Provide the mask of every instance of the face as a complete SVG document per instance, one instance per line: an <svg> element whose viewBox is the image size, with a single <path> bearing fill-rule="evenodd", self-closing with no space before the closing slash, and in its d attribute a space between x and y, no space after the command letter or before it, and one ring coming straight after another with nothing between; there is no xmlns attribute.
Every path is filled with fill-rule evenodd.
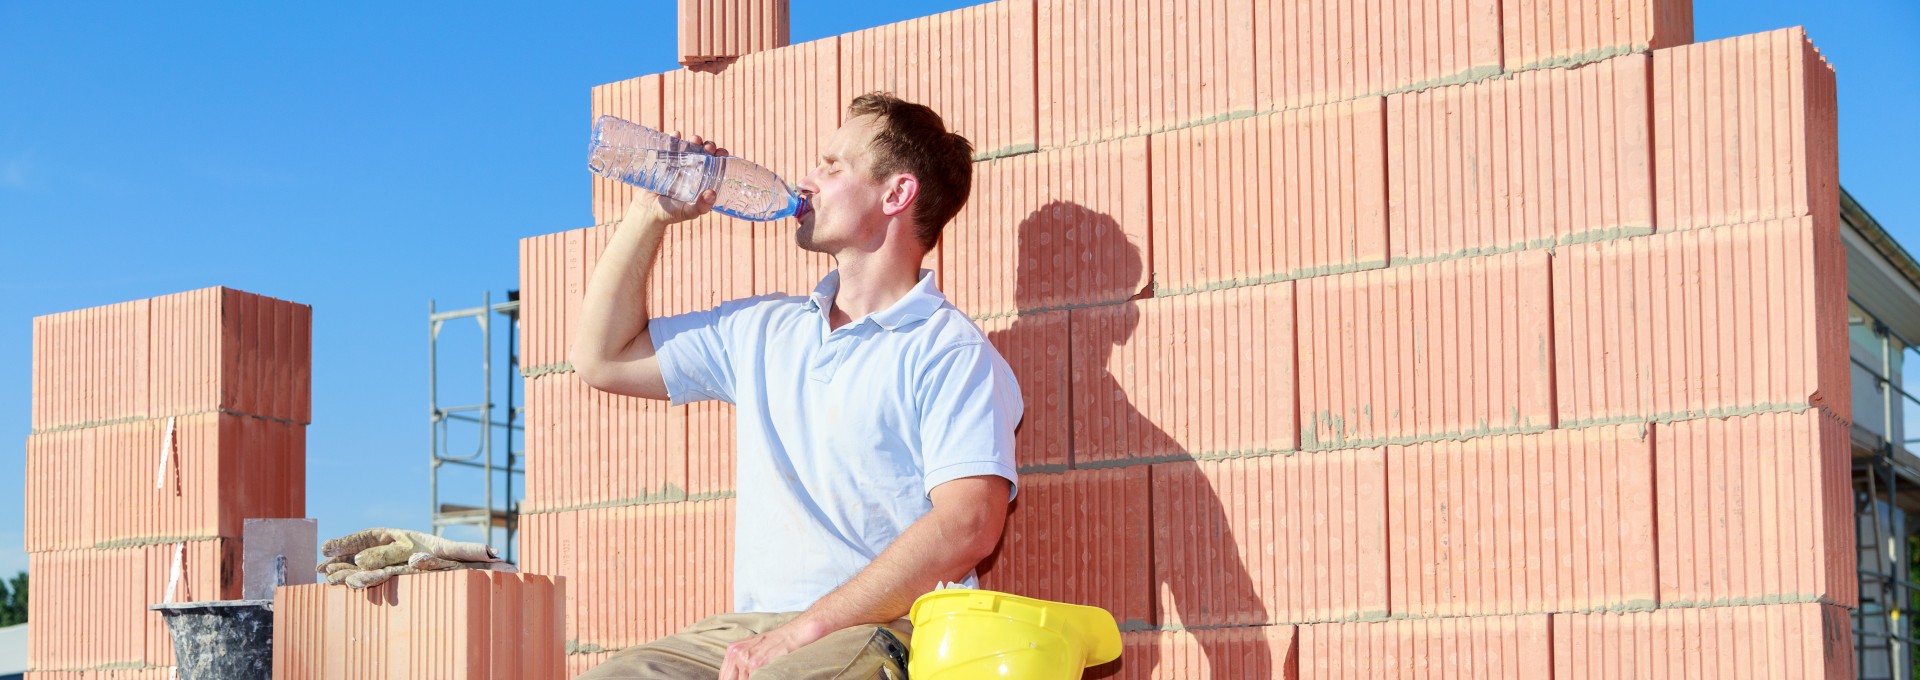
<svg viewBox="0 0 1920 680"><path fill-rule="evenodd" d="M882 206L886 194L884 181L873 179L870 145L875 129L872 116L860 116L849 120L827 138L822 148L819 165L797 184L797 188L809 199L812 210L801 217L796 237L800 248L814 252L832 253L840 249L876 237L886 221Z"/></svg>

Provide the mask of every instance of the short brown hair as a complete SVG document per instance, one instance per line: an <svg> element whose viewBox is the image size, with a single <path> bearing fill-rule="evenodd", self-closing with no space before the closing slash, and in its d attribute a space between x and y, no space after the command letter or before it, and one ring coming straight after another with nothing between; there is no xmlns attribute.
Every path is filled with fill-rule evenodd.
<svg viewBox="0 0 1920 680"><path fill-rule="evenodd" d="M965 204L970 193L973 145L961 135L948 131L941 117L929 107L905 101L889 93L876 91L857 96L847 108L847 118L872 115L879 122L871 145L874 177L878 179L897 173L911 174L918 180L919 189L910 213L920 240L929 250L938 242L942 229Z"/></svg>

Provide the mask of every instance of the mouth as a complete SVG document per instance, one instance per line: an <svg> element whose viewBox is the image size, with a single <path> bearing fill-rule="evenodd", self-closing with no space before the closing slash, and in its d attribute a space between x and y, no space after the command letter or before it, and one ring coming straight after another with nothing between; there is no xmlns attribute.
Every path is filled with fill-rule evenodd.
<svg viewBox="0 0 1920 680"><path fill-rule="evenodd" d="M801 197L799 205L794 214L794 219L799 223L804 224L808 222L813 210L810 199L806 197Z"/></svg>

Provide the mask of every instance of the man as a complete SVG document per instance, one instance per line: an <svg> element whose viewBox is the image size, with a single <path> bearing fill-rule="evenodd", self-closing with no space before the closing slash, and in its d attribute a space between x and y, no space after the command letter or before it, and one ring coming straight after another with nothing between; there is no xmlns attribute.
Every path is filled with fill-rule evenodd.
<svg viewBox="0 0 1920 680"><path fill-rule="evenodd" d="M582 678L871 678L898 667L886 657L909 632L903 619L915 599L945 581L973 582L972 568L995 548L1016 483L1012 435L1024 409L1013 373L976 326L944 298L921 263L971 191L971 145L926 107L874 92L851 102L844 125L825 140L819 165L796 186L812 207L799 217L798 246L833 256L837 266L808 297L767 296L726 302L713 310L649 320L645 303L649 272L665 228L709 211L715 196L707 191L691 204L649 194L635 199L589 280L580 332L570 360L581 378L598 389L681 404L714 398L736 404L738 441L734 612L703 620L672 636L618 654ZM694 136L711 154L726 152Z"/></svg>

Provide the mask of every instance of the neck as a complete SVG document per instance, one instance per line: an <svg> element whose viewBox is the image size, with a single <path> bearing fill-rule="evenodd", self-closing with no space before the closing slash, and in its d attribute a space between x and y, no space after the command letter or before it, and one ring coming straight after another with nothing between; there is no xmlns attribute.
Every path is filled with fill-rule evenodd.
<svg viewBox="0 0 1920 680"><path fill-rule="evenodd" d="M889 308L907 294L917 283L921 260L902 257L867 256L840 259L838 263L839 285L829 317L832 327L836 329L855 319Z"/></svg>

